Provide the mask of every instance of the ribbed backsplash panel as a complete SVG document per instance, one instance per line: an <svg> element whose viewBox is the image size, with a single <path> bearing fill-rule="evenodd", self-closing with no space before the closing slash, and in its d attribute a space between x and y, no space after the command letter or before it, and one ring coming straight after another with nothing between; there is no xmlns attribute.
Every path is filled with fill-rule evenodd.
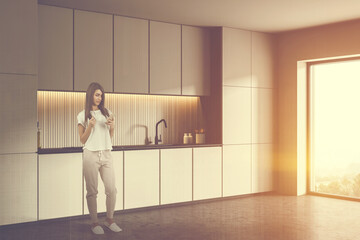
<svg viewBox="0 0 360 240"><path fill-rule="evenodd" d="M115 131L113 141L113 146L128 145L144 145L148 136L154 142L156 122L164 118L168 124L166 129L163 123L160 124L158 130L162 137L164 144L171 143L182 143L183 136L184 132L192 132L196 129L204 128L203 116L199 97L165 96L145 95L117 94L105 93L105 107L111 110L115 117ZM41 148L52 148L75 147L82 146L79 137L77 122L77 114L84 109L85 101L85 93L81 92L70 92L38 91L38 118L40 130L40 142Z"/></svg>

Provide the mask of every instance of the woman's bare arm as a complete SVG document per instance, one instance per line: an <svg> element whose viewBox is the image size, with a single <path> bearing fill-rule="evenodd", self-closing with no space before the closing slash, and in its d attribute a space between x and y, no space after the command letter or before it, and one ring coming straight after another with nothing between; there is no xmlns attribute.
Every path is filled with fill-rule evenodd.
<svg viewBox="0 0 360 240"><path fill-rule="evenodd" d="M92 129L94 126L96 122L95 118L93 117L92 117L89 122L88 126L85 130L85 127L83 125L79 124L78 125L79 134L80 138L80 142L84 144L85 144L90 134Z"/></svg>
<svg viewBox="0 0 360 240"><path fill-rule="evenodd" d="M91 132L91 128L90 126L85 129L81 124L78 124L79 135L80 137L80 142L83 144L85 144Z"/></svg>

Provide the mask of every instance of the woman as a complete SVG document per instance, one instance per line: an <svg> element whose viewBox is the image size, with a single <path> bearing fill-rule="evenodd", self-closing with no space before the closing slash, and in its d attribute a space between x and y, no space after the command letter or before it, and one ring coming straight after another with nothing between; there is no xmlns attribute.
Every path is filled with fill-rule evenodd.
<svg viewBox="0 0 360 240"><path fill-rule="evenodd" d="M105 95L103 87L99 83L93 82L87 87L85 109L77 115L79 135L81 143L83 143L83 168L85 179L87 192L86 197L92 225L91 226L92 232L96 234L104 234L103 228L99 225L97 215L97 201L98 171L105 186L106 201L107 217L104 225L114 232L118 232L122 229L114 222L113 215L115 206L117 190L115 186L115 179L112 154L111 155L112 145L111 139L114 133L114 118L111 111L104 107Z"/></svg>

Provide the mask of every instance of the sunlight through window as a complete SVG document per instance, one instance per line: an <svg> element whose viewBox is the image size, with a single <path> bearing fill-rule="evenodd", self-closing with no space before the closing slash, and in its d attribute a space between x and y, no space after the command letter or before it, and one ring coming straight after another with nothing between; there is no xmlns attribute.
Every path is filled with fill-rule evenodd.
<svg viewBox="0 0 360 240"><path fill-rule="evenodd" d="M313 64L310 68L310 142L311 180L311 191L315 192L360 198L360 60L349 60L347 61Z"/></svg>

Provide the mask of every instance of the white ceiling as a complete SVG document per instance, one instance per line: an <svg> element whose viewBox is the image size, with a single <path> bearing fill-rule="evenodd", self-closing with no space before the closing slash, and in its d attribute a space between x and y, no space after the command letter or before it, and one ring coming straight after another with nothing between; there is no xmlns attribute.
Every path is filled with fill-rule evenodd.
<svg viewBox="0 0 360 240"><path fill-rule="evenodd" d="M255 31L266 32L279 32L321 25L338 22L356 19L360 18L360 0L254 0L38 0L39 3L73 8L94 11L119 14L119 15L135 17L181 24L203 26L223 26L232 27Z"/></svg>

